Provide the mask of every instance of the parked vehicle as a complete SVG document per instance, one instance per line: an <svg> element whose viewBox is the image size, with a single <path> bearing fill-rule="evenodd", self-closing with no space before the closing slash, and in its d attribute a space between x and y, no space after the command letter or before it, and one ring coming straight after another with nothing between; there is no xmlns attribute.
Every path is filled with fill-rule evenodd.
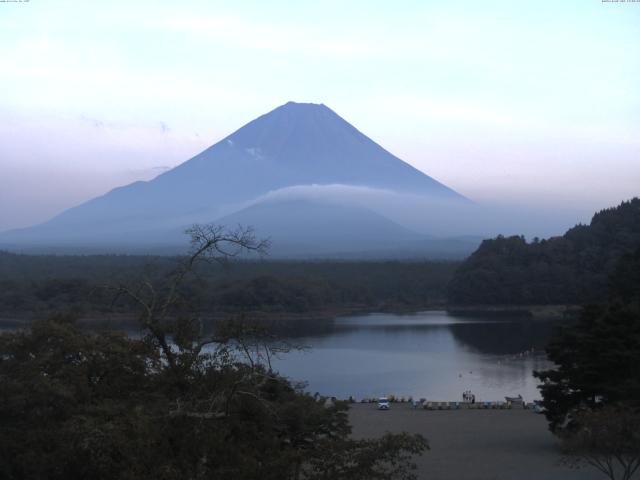
<svg viewBox="0 0 640 480"><path fill-rule="evenodd" d="M380 397L378 401L377 408L380 410L389 410L390 408L390 403L388 398L386 397Z"/></svg>
<svg viewBox="0 0 640 480"><path fill-rule="evenodd" d="M536 400L532 403L534 403L533 407L533 411L536 413L541 413L541 414L546 412L546 408L543 406L541 401L537 400Z"/></svg>

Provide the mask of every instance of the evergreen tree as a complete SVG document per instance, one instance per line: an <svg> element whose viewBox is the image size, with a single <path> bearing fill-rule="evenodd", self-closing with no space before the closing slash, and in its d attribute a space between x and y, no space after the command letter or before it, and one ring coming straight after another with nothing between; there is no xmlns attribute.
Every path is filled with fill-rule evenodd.
<svg viewBox="0 0 640 480"><path fill-rule="evenodd" d="M547 352L550 360L556 364L557 368L534 373L543 382L540 388L543 396L543 403L552 431L558 431L571 424L572 414L583 408L596 409L605 405L623 405L633 410L640 409L640 249L634 253L622 257L611 279L610 299L606 305L584 307L577 325L564 327L548 347Z"/></svg>

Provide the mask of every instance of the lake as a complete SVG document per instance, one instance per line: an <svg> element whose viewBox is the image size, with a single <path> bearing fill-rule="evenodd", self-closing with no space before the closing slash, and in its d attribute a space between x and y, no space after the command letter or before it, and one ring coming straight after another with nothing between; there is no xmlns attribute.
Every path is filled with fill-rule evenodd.
<svg viewBox="0 0 640 480"><path fill-rule="evenodd" d="M461 400L463 391L471 390L479 401L504 400L504 395L513 396L520 394L528 401L540 398L532 371L550 367L543 350L558 323L519 318L458 317L443 311L429 311L412 314L372 314L336 318L323 332L294 338L295 343L305 345L308 349L285 354L273 362L274 369L293 380L308 382L307 391L340 398L352 396L358 400L383 395L410 396L437 401Z"/></svg>
<svg viewBox="0 0 640 480"><path fill-rule="evenodd" d="M313 327L303 326L289 339L293 344L307 346L303 351L292 351L272 361L274 369L294 381L305 381L309 392L346 399L351 396L357 399L377 397L383 395L409 396L437 401L461 400L462 392L470 389L479 401L494 401L521 394L527 402L540 397L532 371L551 367L543 349L559 323L521 318L455 316L443 311L428 311L411 314L372 314L340 317L328 322L314 322ZM19 326L6 322L1 329L11 329ZM139 332L129 332L131 336L138 336Z"/></svg>

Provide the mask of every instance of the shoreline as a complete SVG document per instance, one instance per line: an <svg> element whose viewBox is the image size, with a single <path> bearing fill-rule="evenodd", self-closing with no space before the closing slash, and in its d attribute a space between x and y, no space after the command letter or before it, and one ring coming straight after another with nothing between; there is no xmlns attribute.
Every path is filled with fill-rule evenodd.
<svg viewBox="0 0 640 480"><path fill-rule="evenodd" d="M221 320L237 317L250 318L259 322L267 322L276 324L281 327L308 326L313 323L328 322L340 317L381 313L404 315L418 314L422 312L444 311L453 316L470 316L520 317L538 321L554 321L570 319L575 316L581 307L576 305L531 305L525 306L503 305L481 305L463 306L434 304L426 306L400 306L396 305L362 306L349 306L302 312L278 311L219 311L199 315L207 326ZM128 330L134 330L138 328L137 313L117 313L89 312L79 314L78 323L85 328L110 328ZM46 318L51 313L31 312L1 312L0 317L0 329L17 328L26 328L35 320Z"/></svg>
<svg viewBox="0 0 640 480"><path fill-rule="evenodd" d="M561 320L573 318L583 308L579 305L565 304L559 304L555 305L463 305L465 306L450 305L445 308L450 315L463 316L490 315L501 316L520 315L525 316L534 320Z"/></svg>

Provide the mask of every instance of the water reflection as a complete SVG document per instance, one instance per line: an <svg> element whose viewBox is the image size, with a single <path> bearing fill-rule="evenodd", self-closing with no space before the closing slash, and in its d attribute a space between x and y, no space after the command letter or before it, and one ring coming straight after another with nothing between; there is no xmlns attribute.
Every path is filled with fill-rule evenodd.
<svg viewBox="0 0 640 480"><path fill-rule="evenodd" d="M321 332L296 338L296 342L310 346L308 351L291 353L276 361L275 366L283 374L295 380L307 380L309 391L346 398L351 395L359 398L390 394L428 398L434 400L459 400L464 390L472 390L479 400L502 400L505 395L514 396L521 394L527 399L540 398L531 371L549 367L542 349L554 328L554 324L521 319L460 318L449 315L445 312L426 312L410 315L378 314L339 318Z"/></svg>

